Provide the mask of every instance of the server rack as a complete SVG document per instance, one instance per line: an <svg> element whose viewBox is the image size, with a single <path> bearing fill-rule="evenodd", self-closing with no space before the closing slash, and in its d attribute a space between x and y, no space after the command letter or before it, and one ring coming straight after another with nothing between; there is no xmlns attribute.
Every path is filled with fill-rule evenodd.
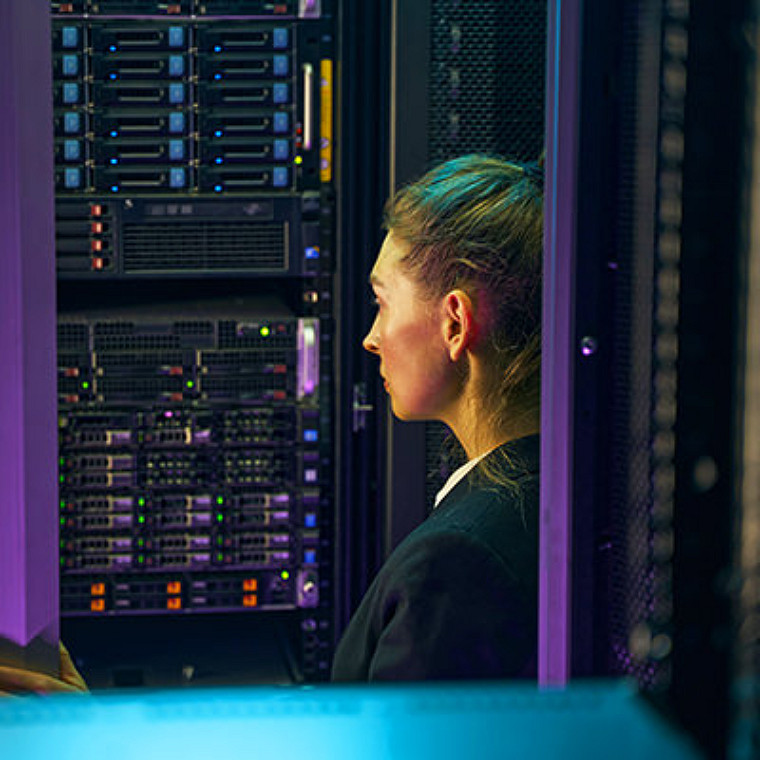
<svg viewBox="0 0 760 760"><path fill-rule="evenodd" d="M334 631L335 438L333 301L335 200L334 94L335 90L336 10L332 1L82 0L52 3L58 301L60 539L62 634L93 686L113 685L322 680L328 676Z"/></svg>

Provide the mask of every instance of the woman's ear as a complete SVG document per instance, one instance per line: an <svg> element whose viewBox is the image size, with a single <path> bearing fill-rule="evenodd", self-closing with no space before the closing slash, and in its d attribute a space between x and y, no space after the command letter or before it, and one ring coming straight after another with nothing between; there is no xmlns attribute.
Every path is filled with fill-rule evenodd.
<svg viewBox="0 0 760 760"><path fill-rule="evenodd" d="M456 289L446 294L443 304L444 314L443 326L444 330L444 338L451 362L457 362L473 344L477 336L477 326L475 318L473 301L467 293L460 289Z"/></svg>

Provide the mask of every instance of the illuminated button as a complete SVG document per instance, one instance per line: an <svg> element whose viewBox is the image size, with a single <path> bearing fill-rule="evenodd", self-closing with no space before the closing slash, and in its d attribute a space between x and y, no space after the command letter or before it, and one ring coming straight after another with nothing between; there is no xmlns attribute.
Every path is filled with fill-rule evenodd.
<svg viewBox="0 0 760 760"><path fill-rule="evenodd" d="M71 54L62 56L62 74L65 76L76 76L79 72L79 57L76 55L69 55Z"/></svg>
<svg viewBox="0 0 760 760"><path fill-rule="evenodd" d="M169 130L171 134L183 133L185 129L185 114L181 112L170 113L169 120Z"/></svg>
<svg viewBox="0 0 760 760"><path fill-rule="evenodd" d="M305 258L308 260L318 260L320 257L320 252L318 247L306 247L305 250Z"/></svg>
<svg viewBox="0 0 760 760"><path fill-rule="evenodd" d="M249 608L256 607L258 602L256 594L247 594L243 596L243 606Z"/></svg>
<svg viewBox="0 0 760 760"><path fill-rule="evenodd" d="M304 550L303 559L304 564L316 564L316 550L310 549Z"/></svg>
<svg viewBox="0 0 760 760"><path fill-rule="evenodd" d="M304 481L307 483L316 483L318 480L318 473L316 469L305 469L304 472Z"/></svg>
<svg viewBox="0 0 760 760"><path fill-rule="evenodd" d="M303 438L305 442L310 442L310 443L318 441L318 431L312 429L304 430Z"/></svg>
<svg viewBox="0 0 760 760"><path fill-rule="evenodd" d="M64 141L64 159L68 161L77 161L81 159L82 151L81 141L68 139Z"/></svg>
<svg viewBox="0 0 760 760"><path fill-rule="evenodd" d="M185 61L183 56L179 55L172 55L169 59L169 76L183 76L185 69Z"/></svg>
<svg viewBox="0 0 760 760"><path fill-rule="evenodd" d="M276 76L286 76L289 72L289 58L285 55L275 55L273 58L273 74Z"/></svg>
<svg viewBox="0 0 760 760"><path fill-rule="evenodd" d="M170 186L173 188L181 188L185 187L186 183L186 173L184 169L178 168L174 168L170 170Z"/></svg>
<svg viewBox="0 0 760 760"><path fill-rule="evenodd" d="M288 170L286 167L275 167L273 170L272 179L272 183L274 187L286 187L289 181Z"/></svg>
<svg viewBox="0 0 760 760"><path fill-rule="evenodd" d="M81 128L81 117L79 113L75 112L69 112L64 115L64 132L68 134L79 133Z"/></svg>
<svg viewBox="0 0 760 760"><path fill-rule="evenodd" d="M185 40L184 28L179 26L169 27L168 34L169 46L175 48L184 46Z"/></svg>
<svg viewBox="0 0 760 760"><path fill-rule="evenodd" d="M166 600L166 608L170 610L178 610L182 609L182 601L180 597L172 597Z"/></svg>
<svg viewBox="0 0 760 760"><path fill-rule="evenodd" d="M105 600L101 598L96 599L92 599L90 603L90 607L91 611L96 612L101 612L105 610Z"/></svg>
<svg viewBox="0 0 760 760"><path fill-rule="evenodd" d="M172 582L168 582L166 588L168 594L174 594L172 595L180 594L181 592L182 585L180 581L174 581Z"/></svg>
<svg viewBox="0 0 760 760"><path fill-rule="evenodd" d="M184 103L185 97L185 89L183 84L171 84L169 87L169 99L170 103L175 104L180 104Z"/></svg>
<svg viewBox="0 0 760 760"><path fill-rule="evenodd" d="M63 101L67 104L74 104L79 102L80 98L80 87L78 83L65 83L63 86Z"/></svg>
<svg viewBox="0 0 760 760"><path fill-rule="evenodd" d="M274 49L287 49L289 42L289 33L287 28L277 28L273 30L272 45Z"/></svg>
<svg viewBox="0 0 760 760"><path fill-rule="evenodd" d="M304 526L307 528L315 528L317 525L317 515L314 513L308 513L304 515Z"/></svg>
<svg viewBox="0 0 760 760"><path fill-rule="evenodd" d="M283 104L288 102L289 98L289 89L287 84L282 83L278 83L273 86L273 102L276 104Z"/></svg>
<svg viewBox="0 0 760 760"><path fill-rule="evenodd" d="M79 32L77 28L69 26L62 29L61 40L62 47L70 49L71 48L76 48L79 43Z"/></svg>
<svg viewBox="0 0 760 760"><path fill-rule="evenodd" d="M275 112L273 119L273 131L277 134L288 133L290 129L289 118L289 114L286 112Z"/></svg>
<svg viewBox="0 0 760 760"><path fill-rule="evenodd" d="M105 596L105 583L92 583L91 586L91 596Z"/></svg>
<svg viewBox="0 0 760 760"><path fill-rule="evenodd" d="M249 578L243 580L243 590L247 592L257 591L258 585L256 578Z"/></svg>
<svg viewBox="0 0 760 760"><path fill-rule="evenodd" d="M184 141L175 139L169 141L169 156L171 160L180 160L184 159L185 155L185 150Z"/></svg>
<svg viewBox="0 0 760 760"><path fill-rule="evenodd" d="M290 152L288 140L284 139L275 139L274 144L273 155L275 160L287 160Z"/></svg>
<svg viewBox="0 0 760 760"><path fill-rule="evenodd" d="M66 168L64 175L64 183L66 188L71 189L76 189L80 187L82 183L82 174L80 168Z"/></svg>

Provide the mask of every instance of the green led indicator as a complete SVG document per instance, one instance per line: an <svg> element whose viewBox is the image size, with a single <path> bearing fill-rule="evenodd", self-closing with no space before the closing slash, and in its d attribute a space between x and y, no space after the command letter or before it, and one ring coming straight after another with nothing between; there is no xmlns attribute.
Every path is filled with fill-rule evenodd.
<svg viewBox="0 0 760 760"><path fill-rule="evenodd" d="M194 387L194 383L192 380L188 380L186 384L187 386L187 388L191 389Z"/></svg>
<svg viewBox="0 0 760 760"><path fill-rule="evenodd" d="M145 518L143 515L139 515L141 516L138 516L138 521L140 524L144 524L145 522Z"/></svg>
<svg viewBox="0 0 760 760"><path fill-rule="evenodd" d="M66 522L66 518L61 516L60 521L61 526L64 526Z"/></svg>
<svg viewBox="0 0 760 760"><path fill-rule="evenodd" d="M138 562L139 564L143 564L144 562L144 557L143 555L139 555L138 558Z"/></svg>
<svg viewBox="0 0 760 760"><path fill-rule="evenodd" d="M289 571L285 570L284 569L281 573L281 577L283 580L287 580L290 578L290 574Z"/></svg>
<svg viewBox="0 0 760 760"><path fill-rule="evenodd" d="M260 328L260 335L265 338L269 336L270 334L270 328L266 326L264 326Z"/></svg>
<svg viewBox="0 0 760 760"><path fill-rule="evenodd" d="M222 562L224 558L224 556L222 553L218 553L217 556L217 560L218 562Z"/></svg>
<svg viewBox="0 0 760 760"><path fill-rule="evenodd" d="M64 566L65 562L64 558L60 558L60 565L63 566Z"/></svg>
<svg viewBox="0 0 760 760"><path fill-rule="evenodd" d="M218 513L216 517L217 521L221 523L223 520L224 519L223 514Z"/></svg>
<svg viewBox="0 0 760 760"><path fill-rule="evenodd" d="M61 509L65 509L67 505L65 500L61 500L60 503L60 505Z"/></svg>
<svg viewBox="0 0 760 760"><path fill-rule="evenodd" d="M65 545L65 541L64 540L60 540L59 545L61 549L64 549Z"/></svg>
<svg viewBox="0 0 760 760"><path fill-rule="evenodd" d="M140 548L144 547L145 543L144 539L140 538L142 539L138 539L138 547Z"/></svg>
<svg viewBox="0 0 760 760"><path fill-rule="evenodd" d="M224 540L222 536L218 536L217 539L217 543L220 547L222 545Z"/></svg>
<svg viewBox="0 0 760 760"><path fill-rule="evenodd" d="M90 387L90 383L87 381L83 381L82 383L82 387L84 390L88 390Z"/></svg>
<svg viewBox="0 0 760 760"><path fill-rule="evenodd" d="M65 477L64 475L60 475L59 477L59 481L60 483L64 483L65 481Z"/></svg>
<svg viewBox="0 0 760 760"><path fill-rule="evenodd" d="M145 505L145 499L143 498L139 498L138 501L138 505L142 507L143 506Z"/></svg>
<svg viewBox="0 0 760 760"><path fill-rule="evenodd" d="M219 496L218 498L217 496L216 503L219 505L223 505L224 503L224 498L221 496Z"/></svg>
<svg viewBox="0 0 760 760"><path fill-rule="evenodd" d="M66 461L64 457L60 457L59 460L59 465L61 466L65 465L65 461Z"/></svg>

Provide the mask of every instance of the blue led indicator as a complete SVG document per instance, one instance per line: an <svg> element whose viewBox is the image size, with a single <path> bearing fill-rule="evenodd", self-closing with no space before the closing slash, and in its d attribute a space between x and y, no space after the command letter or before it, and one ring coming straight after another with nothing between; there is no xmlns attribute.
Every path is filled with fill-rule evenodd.
<svg viewBox="0 0 760 760"><path fill-rule="evenodd" d="M273 58L273 72L275 76L287 76L289 69L289 61L287 56L283 55L275 55Z"/></svg>
<svg viewBox="0 0 760 760"><path fill-rule="evenodd" d="M119 186L117 185L112 185L111 187L111 191L115 193L119 192Z"/></svg>
<svg viewBox="0 0 760 760"><path fill-rule="evenodd" d="M65 48L73 48L77 47L79 39L78 30L76 27L64 27L62 30L62 46Z"/></svg>
<svg viewBox="0 0 760 760"><path fill-rule="evenodd" d="M215 185L214 190L216 193L222 192L223 188L222 185Z"/></svg>
<svg viewBox="0 0 760 760"><path fill-rule="evenodd" d="M289 156L289 144L287 140L283 139L276 139L274 142L274 147L273 154L275 160L287 160Z"/></svg>
<svg viewBox="0 0 760 760"><path fill-rule="evenodd" d="M273 123L273 132L280 134L289 132L289 114L286 112L278 112L274 114Z"/></svg>
<svg viewBox="0 0 760 760"><path fill-rule="evenodd" d="M218 52L217 53L222 51L222 46L218 45L215 45L214 48L214 52Z"/></svg>
<svg viewBox="0 0 760 760"><path fill-rule="evenodd" d="M169 43L170 47L180 47L184 45L184 29L181 27L175 27L169 27Z"/></svg>
<svg viewBox="0 0 760 760"><path fill-rule="evenodd" d="M320 258L319 248L313 247L306 247L305 250L305 258L308 260L315 260Z"/></svg>
<svg viewBox="0 0 760 760"><path fill-rule="evenodd" d="M217 137L222 137L223 133L222 130L216 130L213 134Z"/></svg>
<svg viewBox="0 0 760 760"><path fill-rule="evenodd" d="M273 171L273 187L286 187L288 184L288 172L287 168L281 167L275 167Z"/></svg>
<svg viewBox="0 0 760 760"><path fill-rule="evenodd" d="M64 131L70 134L79 132L81 124L80 114L75 112L71 112L64 115Z"/></svg>
<svg viewBox="0 0 760 760"><path fill-rule="evenodd" d="M308 513L304 515L304 526L307 528L315 528L317 524L317 517L315 513Z"/></svg>
<svg viewBox="0 0 760 760"><path fill-rule="evenodd" d="M185 127L185 115L179 112L170 114L169 119L169 131L174 134L183 132Z"/></svg>
<svg viewBox="0 0 760 760"><path fill-rule="evenodd" d="M109 76L110 79L112 80L116 80L117 78L117 74L115 73L111 73Z"/></svg>
<svg viewBox="0 0 760 760"><path fill-rule="evenodd" d="M65 103L70 104L77 103L79 100L79 85L75 83L66 83L63 87L63 99Z"/></svg>
<svg viewBox="0 0 760 760"><path fill-rule="evenodd" d="M64 156L65 160L72 161L80 160L81 156L81 145L79 141L75 140L64 140Z"/></svg>
<svg viewBox="0 0 760 760"><path fill-rule="evenodd" d="M304 550L304 564L314 564L316 561L316 551L311 549Z"/></svg>
<svg viewBox="0 0 760 760"><path fill-rule="evenodd" d="M79 58L75 55L64 55L62 59L62 73L66 76L76 76L79 72Z"/></svg>
<svg viewBox="0 0 760 760"><path fill-rule="evenodd" d="M113 137L118 137L118 132L117 130L113 130L110 132L110 136Z"/></svg>
<svg viewBox="0 0 760 760"><path fill-rule="evenodd" d="M216 73L215 75L214 73L214 79L217 80L217 81L222 79L222 75L220 73Z"/></svg>
<svg viewBox="0 0 760 760"><path fill-rule="evenodd" d="M118 164L118 159L116 158L111 158L110 161L111 164L114 165Z"/></svg>
<svg viewBox="0 0 760 760"><path fill-rule="evenodd" d="M169 59L169 74L172 76L182 76L184 73L185 65L184 58L179 55L172 55Z"/></svg>
<svg viewBox="0 0 760 760"><path fill-rule="evenodd" d="M223 163L223 159L221 157L217 157L215 160L215 163L218 164L218 165Z"/></svg>
<svg viewBox="0 0 760 760"><path fill-rule="evenodd" d="M283 83L279 83L274 85L273 90L273 99L274 103L278 104L282 104L288 102L289 94L288 85Z"/></svg>
<svg viewBox="0 0 760 760"><path fill-rule="evenodd" d="M170 140L169 145L169 155L171 160L180 160L184 158L185 154L185 148L183 140Z"/></svg>
<svg viewBox="0 0 760 760"><path fill-rule="evenodd" d="M172 104L180 104L184 102L184 95L185 97L184 86L181 84L171 84L169 87L169 99Z"/></svg>
<svg viewBox="0 0 760 760"><path fill-rule="evenodd" d="M288 29L284 28L277 28L273 30L272 45L274 49L284 49L288 47L288 39L289 41Z"/></svg>
<svg viewBox="0 0 760 760"><path fill-rule="evenodd" d="M185 173L184 169L175 168L170 170L170 186L173 188L180 188L185 186L186 182Z"/></svg>
<svg viewBox="0 0 760 760"><path fill-rule="evenodd" d="M77 168L66 168L64 178L65 186L70 189L74 189L80 187L81 183L81 170Z"/></svg>
<svg viewBox="0 0 760 760"><path fill-rule="evenodd" d="M110 45L109 47L109 51L114 52L118 51L117 50L117 46L115 45Z"/></svg>
<svg viewBox="0 0 760 760"><path fill-rule="evenodd" d="M304 442L318 442L318 430L309 429L304 431Z"/></svg>

